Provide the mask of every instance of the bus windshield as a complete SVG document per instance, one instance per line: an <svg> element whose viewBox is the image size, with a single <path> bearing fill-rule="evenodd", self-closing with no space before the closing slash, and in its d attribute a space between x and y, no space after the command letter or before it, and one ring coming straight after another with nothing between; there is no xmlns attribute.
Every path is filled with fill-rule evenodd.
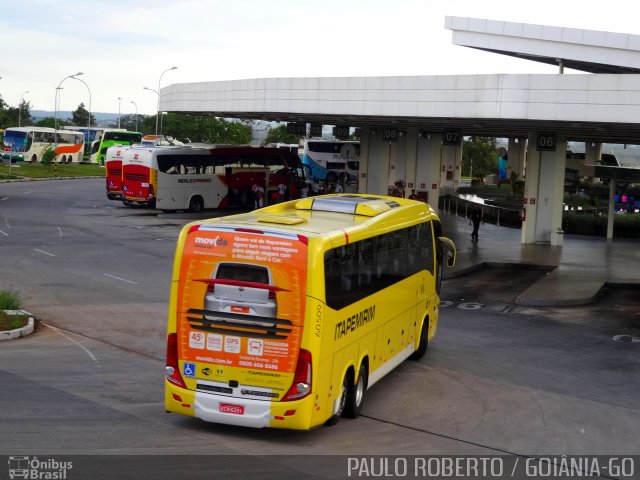
<svg viewBox="0 0 640 480"><path fill-rule="evenodd" d="M27 137L27 132L23 131L19 131L7 130L4 135L3 143L4 143L4 151L22 152L26 151Z"/></svg>

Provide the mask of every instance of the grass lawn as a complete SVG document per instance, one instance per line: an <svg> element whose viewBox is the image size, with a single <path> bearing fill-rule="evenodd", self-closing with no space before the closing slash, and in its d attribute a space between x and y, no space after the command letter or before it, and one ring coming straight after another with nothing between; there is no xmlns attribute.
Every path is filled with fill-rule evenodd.
<svg viewBox="0 0 640 480"><path fill-rule="evenodd" d="M48 178L78 176L105 176L105 167L94 164L56 164L44 165L40 163L24 163L22 164L13 164L11 168L11 176L9 176L9 164L0 165L0 179L8 179L24 177L33 178Z"/></svg>

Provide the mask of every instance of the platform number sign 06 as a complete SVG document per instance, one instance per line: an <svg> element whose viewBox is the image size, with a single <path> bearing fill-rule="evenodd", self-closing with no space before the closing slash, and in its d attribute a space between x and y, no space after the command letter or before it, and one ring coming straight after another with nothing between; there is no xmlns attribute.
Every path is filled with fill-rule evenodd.
<svg viewBox="0 0 640 480"><path fill-rule="evenodd" d="M443 135L443 145L461 145L462 135L460 130L449 129L445 129Z"/></svg>
<svg viewBox="0 0 640 480"><path fill-rule="evenodd" d="M555 133L549 132L537 132L537 151L556 151L556 137Z"/></svg>

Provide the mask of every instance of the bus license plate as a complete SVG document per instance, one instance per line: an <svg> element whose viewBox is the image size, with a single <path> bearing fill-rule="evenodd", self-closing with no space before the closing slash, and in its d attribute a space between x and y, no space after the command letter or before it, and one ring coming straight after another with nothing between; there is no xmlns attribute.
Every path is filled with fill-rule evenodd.
<svg viewBox="0 0 640 480"><path fill-rule="evenodd" d="M244 406L240 405L226 404L220 404L219 409L221 413L226 413L239 415L243 415L244 413Z"/></svg>

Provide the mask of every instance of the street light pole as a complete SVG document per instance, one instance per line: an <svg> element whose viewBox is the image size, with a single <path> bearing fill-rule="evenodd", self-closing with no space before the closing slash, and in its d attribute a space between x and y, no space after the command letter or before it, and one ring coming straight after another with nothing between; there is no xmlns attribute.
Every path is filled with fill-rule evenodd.
<svg viewBox="0 0 640 480"><path fill-rule="evenodd" d="M122 98L120 97L118 97L118 129L122 128L121 127L121 102Z"/></svg>
<svg viewBox="0 0 640 480"><path fill-rule="evenodd" d="M158 133L158 122L159 112L160 90L161 80L164 74L169 71L177 69L179 67L174 66L172 67L167 69L162 72L160 76L158 81L157 98L157 105L156 126L156 132L155 130L156 136Z"/></svg>
<svg viewBox="0 0 640 480"><path fill-rule="evenodd" d="M142 88L145 90L147 90L153 92L157 95L158 99L158 103L159 101L159 92L146 86ZM155 133L157 137L158 131L158 124L157 119L158 113L157 111L156 118L156 129Z"/></svg>
<svg viewBox="0 0 640 480"><path fill-rule="evenodd" d="M92 98L91 91L87 83L81 79L74 76L70 77L81 82L87 87L89 95L88 114L87 134L85 140L85 154L90 154L90 132L92 104Z"/></svg>
<svg viewBox="0 0 640 480"><path fill-rule="evenodd" d="M20 101L18 107L19 112L19 116L18 121L19 119L18 126L19 128L21 125L21 107L24 97L30 91L25 91L21 96Z"/></svg>
<svg viewBox="0 0 640 480"><path fill-rule="evenodd" d="M130 102L134 105L136 113L135 126L135 130L137 133L138 129L138 109L137 104L133 101Z"/></svg>
<svg viewBox="0 0 640 480"><path fill-rule="evenodd" d="M55 125L54 132L54 160L53 158L54 164L54 168L56 163L57 137L58 122L59 104L59 90L61 90L61 85L66 79L83 75L83 72L78 72L78 73L70 75L62 79L56 88L56 92L54 102L55 112L54 127Z"/></svg>

